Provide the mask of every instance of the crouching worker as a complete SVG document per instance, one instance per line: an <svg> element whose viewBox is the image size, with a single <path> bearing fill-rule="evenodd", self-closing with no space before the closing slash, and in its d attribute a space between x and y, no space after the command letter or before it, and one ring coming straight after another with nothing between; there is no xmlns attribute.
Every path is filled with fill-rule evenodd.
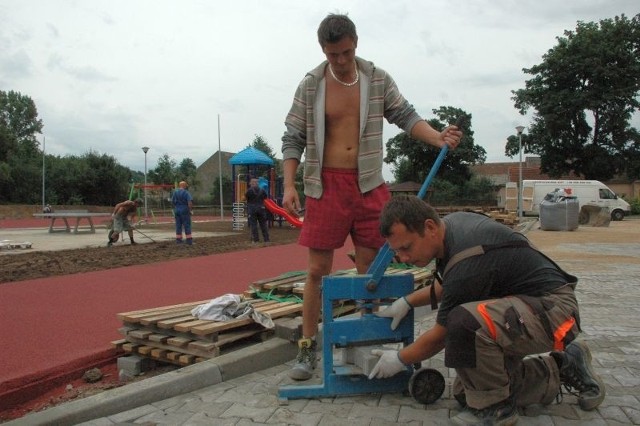
<svg viewBox="0 0 640 426"><path fill-rule="evenodd" d="M584 342L574 340L579 332L579 311L574 289L578 280L564 271L553 261L533 247L523 235L481 214L463 212L453 213L441 219L433 208L415 196L399 196L393 198L381 212L381 232L402 262L424 267L435 258L437 272L441 280L396 301L376 315L392 318L391 327L393 330L412 307L440 304L435 325L402 350L374 350L372 354L381 356L368 378L389 377L444 350L445 365L457 371L453 394L465 409L452 420L457 424L515 424L519 418L517 408L533 404L549 404L556 398L562 385L577 396L582 410L592 410L599 406L605 395L604 383L591 366L591 353Z"/></svg>
<svg viewBox="0 0 640 426"><path fill-rule="evenodd" d="M127 200L116 205L112 215L113 225L108 235L108 247L112 246L113 243L118 241L120 233L126 230L128 233L130 239L131 245L136 245L133 234L134 227L131 223L135 223L135 219L137 215L137 208L143 205L143 200L139 198L135 200Z"/></svg>

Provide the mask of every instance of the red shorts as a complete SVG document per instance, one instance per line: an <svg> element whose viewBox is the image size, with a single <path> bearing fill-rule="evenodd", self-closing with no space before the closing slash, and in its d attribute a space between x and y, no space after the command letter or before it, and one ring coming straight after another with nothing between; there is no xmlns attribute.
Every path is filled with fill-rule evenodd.
<svg viewBox="0 0 640 426"><path fill-rule="evenodd" d="M299 239L299 244L309 248L326 250L339 248L343 246L347 236L350 235L355 246L379 249L385 242L379 231L379 218L382 208L390 198L390 194L385 183L364 194L359 191L357 170L323 168L322 173L323 193L320 199L306 197L304 221Z"/></svg>

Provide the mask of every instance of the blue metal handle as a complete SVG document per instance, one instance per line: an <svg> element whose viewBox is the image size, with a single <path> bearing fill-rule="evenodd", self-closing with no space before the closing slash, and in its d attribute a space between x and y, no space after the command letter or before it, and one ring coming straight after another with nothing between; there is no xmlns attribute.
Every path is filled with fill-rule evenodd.
<svg viewBox="0 0 640 426"><path fill-rule="evenodd" d="M373 290L380 281L384 273L394 257L395 253L389 246L387 242L379 251L366 273L372 275L372 277L368 284L368 287ZM445 144L441 149L439 154L417 195L421 199L425 197L427 190L445 157L448 151L448 145Z"/></svg>
<svg viewBox="0 0 640 426"><path fill-rule="evenodd" d="M419 198L423 199L426 195L427 190L445 157L448 151L448 145L445 144L442 148L431 169L419 191L417 195Z"/></svg>

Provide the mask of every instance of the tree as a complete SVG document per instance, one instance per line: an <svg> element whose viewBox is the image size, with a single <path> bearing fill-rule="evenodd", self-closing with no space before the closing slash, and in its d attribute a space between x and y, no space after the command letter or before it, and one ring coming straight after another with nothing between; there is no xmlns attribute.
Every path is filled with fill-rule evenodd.
<svg viewBox="0 0 640 426"><path fill-rule="evenodd" d="M165 152L158 160L157 167L148 171L148 181L152 182L156 184L175 184L176 178L176 162L172 159Z"/></svg>
<svg viewBox="0 0 640 426"><path fill-rule="evenodd" d="M481 147L474 144L473 133L471 126L471 115L460 109L448 106L432 110L436 118L427 121L436 131L441 131L450 123L454 123L459 116L467 115L469 119L463 129L464 135L457 149L449 153L440 168L438 175L439 179L443 179L460 186L472 176L468 166L483 163L486 158L486 151ZM397 182L413 181L422 182L426 178L440 151L432 146L411 138L405 131L388 140L386 144L387 154L384 160L387 164L394 164L394 176Z"/></svg>
<svg viewBox="0 0 640 426"><path fill-rule="evenodd" d="M279 160L276 159L275 154L273 150L269 145L267 141L260 135L256 134L254 139L250 146L263 152L274 161L274 167L277 175L281 175L281 168Z"/></svg>
<svg viewBox="0 0 640 426"><path fill-rule="evenodd" d="M182 181L187 181L191 187L197 187L199 183L195 180L197 168L193 160L189 158L184 158L180 163L177 168L176 172L177 180Z"/></svg>
<svg viewBox="0 0 640 426"><path fill-rule="evenodd" d="M39 165L38 144L36 134L41 133L43 125L38 116L37 109L32 99L18 92L10 91L0 91L0 201L23 202L33 203L38 200L38 191L41 174Z"/></svg>
<svg viewBox="0 0 640 426"><path fill-rule="evenodd" d="M564 31L564 37L557 37L558 44L543 55L543 63L522 71L534 77L525 82L525 88L512 92L515 106L523 116L531 107L535 112L527 136L523 135L522 141L526 152L537 153L541 158L541 171L557 178L572 171L577 175L590 179L607 180L618 174L626 174L631 180L640 177L640 133L629 125L632 115L640 109L640 14L631 19L623 16L602 20L598 23L578 23L575 31ZM511 157L517 152L517 137L510 136L505 151Z"/></svg>
<svg viewBox="0 0 640 426"><path fill-rule="evenodd" d="M36 134L41 133L43 126L42 120L38 119L38 114L36 106L32 99L17 92L11 91L8 92L0 91L0 161L5 161L13 153L20 149L26 154L33 154L37 152L37 148L39 144L36 138Z"/></svg>

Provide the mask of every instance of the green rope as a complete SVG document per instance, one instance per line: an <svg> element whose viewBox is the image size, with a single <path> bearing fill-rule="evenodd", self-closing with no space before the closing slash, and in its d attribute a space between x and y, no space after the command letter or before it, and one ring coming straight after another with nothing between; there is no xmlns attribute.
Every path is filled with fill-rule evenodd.
<svg viewBox="0 0 640 426"><path fill-rule="evenodd" d="M279 302L289 302L302 303L302 299L298 296L293 294L285 296L278 296L274 295L275 288L270 290L269 292L261 292L256 289L252 287L251 290L255 292L256 297L265 300L271 300Z"/></svg>

